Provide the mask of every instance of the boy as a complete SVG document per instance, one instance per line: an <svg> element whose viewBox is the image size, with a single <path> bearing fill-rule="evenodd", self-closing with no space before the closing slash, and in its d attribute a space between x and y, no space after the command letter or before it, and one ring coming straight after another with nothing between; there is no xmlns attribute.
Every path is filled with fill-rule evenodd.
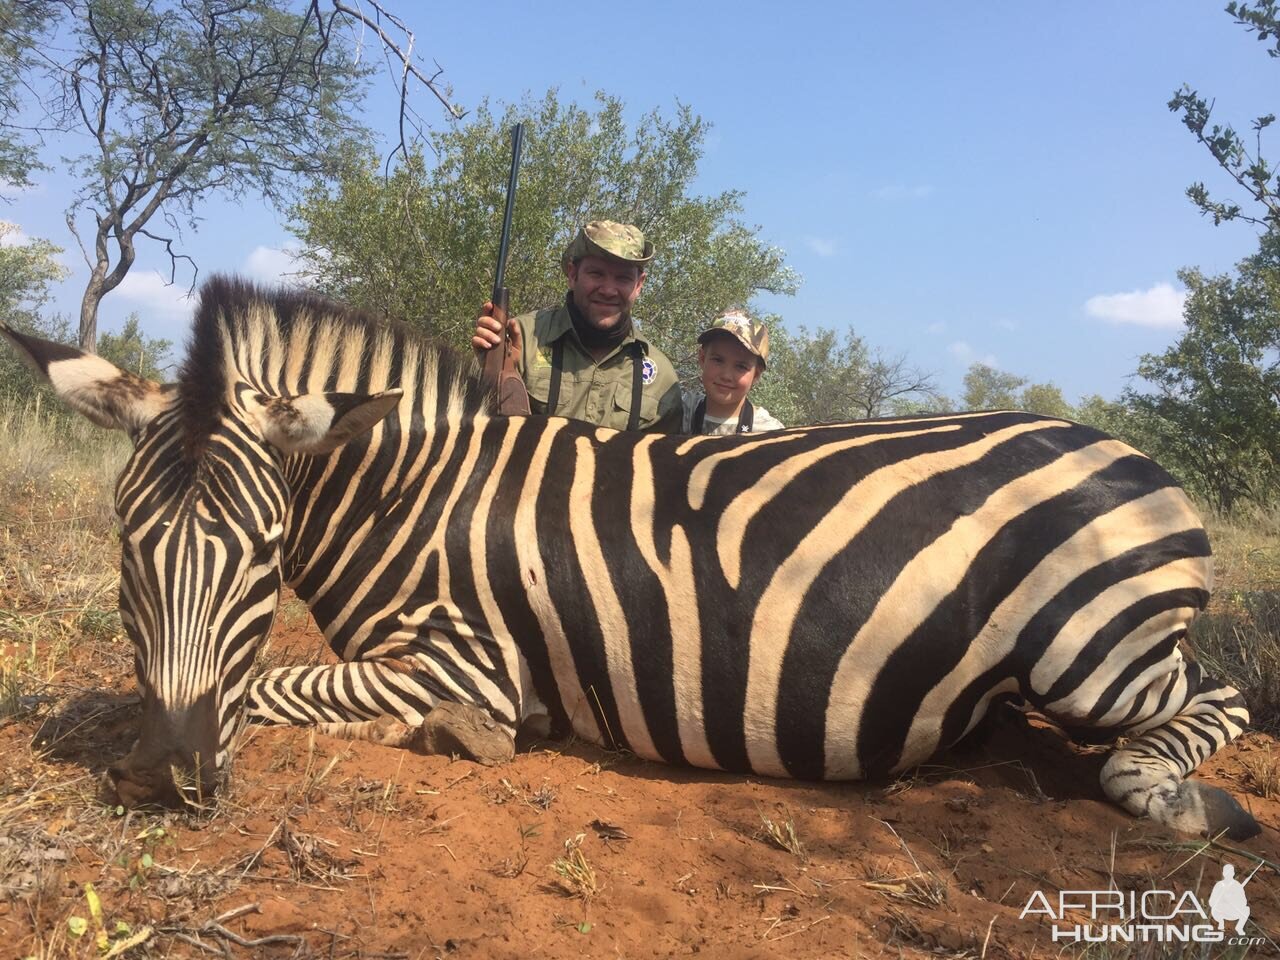
<svg viewBox="0 0 1280 960"><path fill-rule="evenodd" d="M783 424L761 407L754 406L746 396L766 367L768 354L768 332L764 325L739 312L729 312L716 319L699 337L698 361L702 376L703 396L685 394L684 399L685 413L684 432L699 435L729 435L755 433L783 428Z"/></svg>

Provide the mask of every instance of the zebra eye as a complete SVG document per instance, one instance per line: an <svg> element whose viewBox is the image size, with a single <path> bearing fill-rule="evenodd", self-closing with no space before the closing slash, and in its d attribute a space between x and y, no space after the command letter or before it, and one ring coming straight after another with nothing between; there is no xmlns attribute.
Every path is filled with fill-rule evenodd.
<svg viewBox="0 0 1280 960"><path fill-rule="evenodd" d="M278 523L273 525L261 535L252 538L252 547L255 562L267 562L283 534L283 527Z"/></svg>

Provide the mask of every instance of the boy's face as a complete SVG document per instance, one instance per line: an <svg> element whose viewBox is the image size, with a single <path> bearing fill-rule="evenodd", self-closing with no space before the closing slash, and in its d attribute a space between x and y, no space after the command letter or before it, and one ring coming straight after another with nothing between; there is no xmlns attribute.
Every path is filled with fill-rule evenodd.
<svg viewBox="0 0 1280 960"><path fill-rule="evenodd" d="M758 359L731 335L723 334L710 337L700 348L698 360L702 375L703 388L709 400L722 407L739 407L760 373Z"/></svg>

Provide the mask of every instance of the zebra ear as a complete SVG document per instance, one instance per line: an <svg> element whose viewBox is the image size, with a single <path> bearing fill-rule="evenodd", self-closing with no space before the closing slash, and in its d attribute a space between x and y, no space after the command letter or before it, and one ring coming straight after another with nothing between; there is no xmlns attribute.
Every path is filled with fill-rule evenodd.
<svg viewBox="0 0 1280 960"><path fill-rule="evenodd" d="M141 429L170 404L169 392L159 384L117 367L105 359L70 346L45 340L21 333L0 321L0 335L14 347L22 359L38 374L49 382L61 400L99 426L133 432Z"/></svg>
<svg viewBox="0 0 1280 960"><path fill-rule="evenodd" d="M399 388L372 394L322 393L280 397L259 394L254 397L258 409L251 411L256 417L266 440L287 455L299 454L316 455L328 453L377 424L396 407L402 394Z"/></svg>

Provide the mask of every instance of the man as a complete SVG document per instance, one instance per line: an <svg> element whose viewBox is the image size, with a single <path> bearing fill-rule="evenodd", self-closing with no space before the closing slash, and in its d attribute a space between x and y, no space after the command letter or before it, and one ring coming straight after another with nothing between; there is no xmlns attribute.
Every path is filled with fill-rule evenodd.
<svg viewBox="0 0 1280 960"><path fill-rule="evenodd" d="M1220 930L1224 929L1226 921L1235 921L1237 935L1245 935L1244 925L1251 914L1243 884L1235 879L1235 866L1227 862L1222 868L1222 879L1215 884L1208 901L1213 918L1218 924Z"/></svg>
<svg viewBox="0 0 1280 960"><path fill-rule="evenodd" d="M516 353L516 366L529 392L531 412L571 417L614 429L680 433L682 425L682 401L677 376L668 358L636 331L630 311L644 284L646 264L653 258L653 246L635 226L607 221L589 221L564 251L561 263L570 287L563 304L512 318L508 323ZM488 303L477 322L473 343L478 355L501 344L501 328Z"/></svg>

